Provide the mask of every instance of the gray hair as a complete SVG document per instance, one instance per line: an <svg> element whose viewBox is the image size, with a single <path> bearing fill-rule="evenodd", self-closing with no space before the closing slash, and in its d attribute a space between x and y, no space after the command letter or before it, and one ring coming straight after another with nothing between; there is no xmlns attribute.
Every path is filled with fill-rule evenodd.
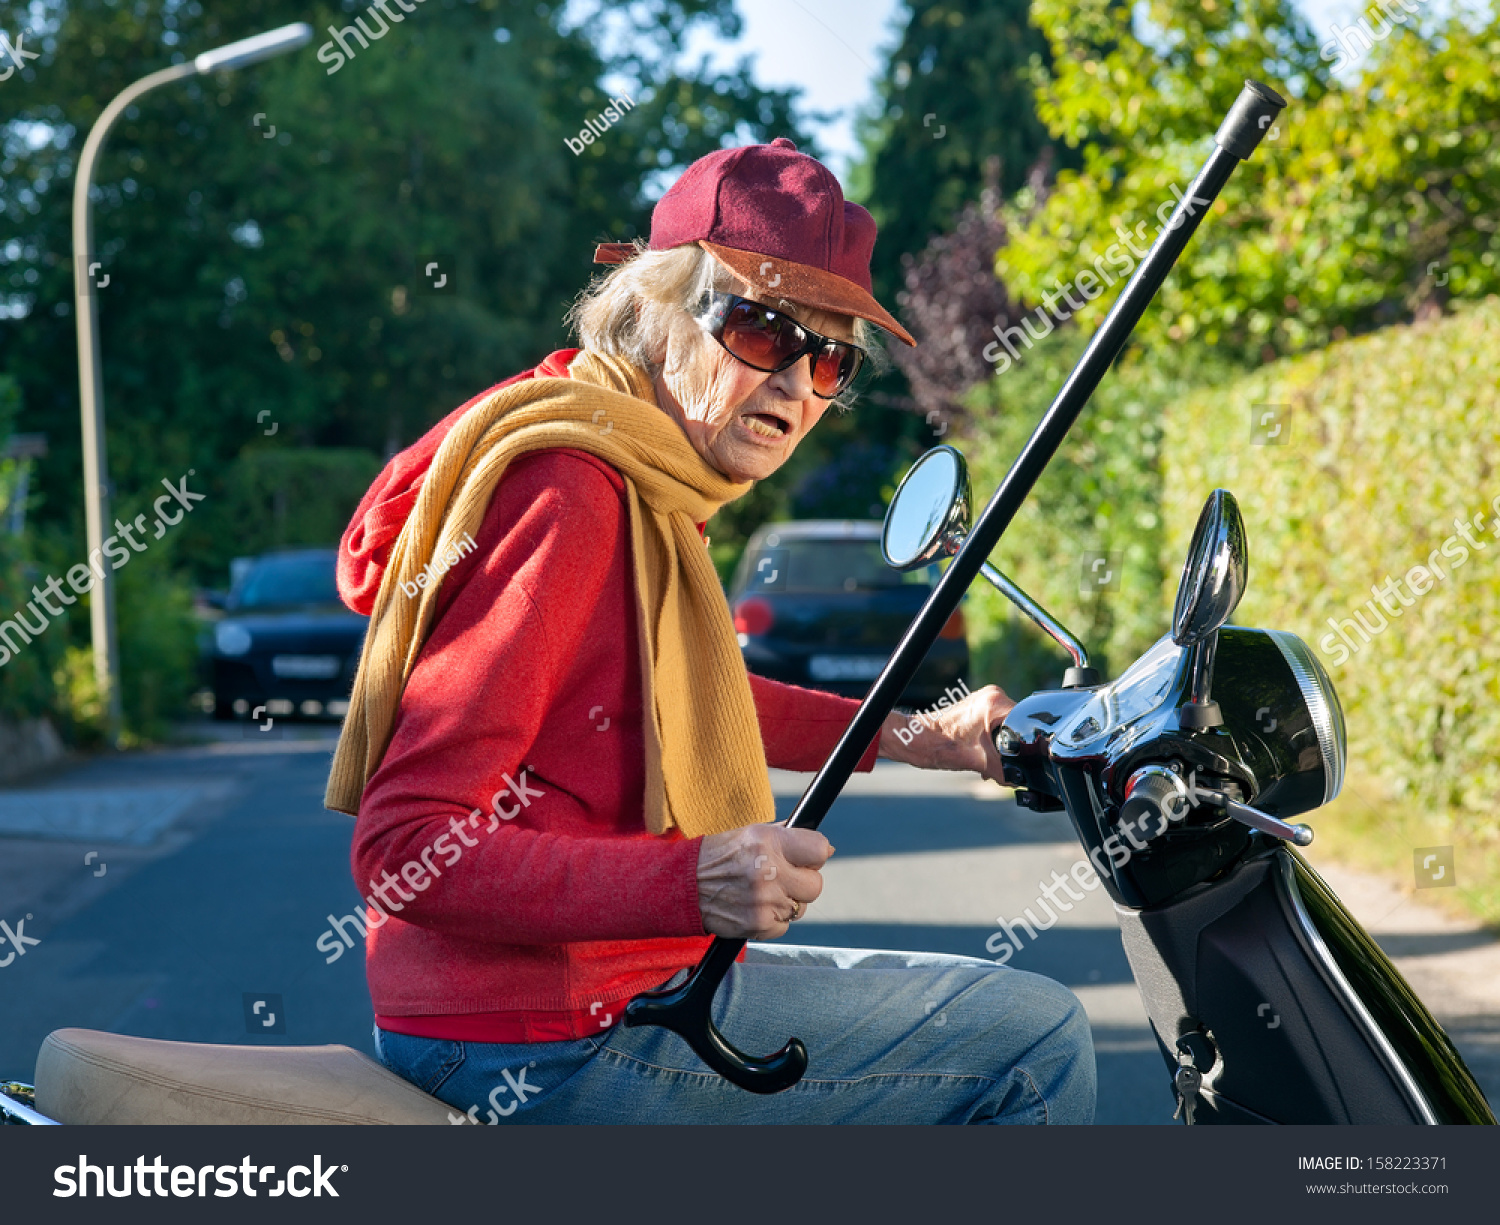
<svg viewBox="0 0 1500 1225"><path fill-rule="evenodd" d="M646 370L654 380L661 372L661 360L676 311L694 311L707 291L733 292L739 284L738 278L697 243L659 251L648 249L645 240L636 239L637 255L596 278L569 310L566 320L583 348L621 358ZM877 328L862 318L853 317L853 342L866 351L866 366L878 372L886 368L889 360L879 342ZM851 389L831 401L840 410L851 408L856 397Z"/></svg>

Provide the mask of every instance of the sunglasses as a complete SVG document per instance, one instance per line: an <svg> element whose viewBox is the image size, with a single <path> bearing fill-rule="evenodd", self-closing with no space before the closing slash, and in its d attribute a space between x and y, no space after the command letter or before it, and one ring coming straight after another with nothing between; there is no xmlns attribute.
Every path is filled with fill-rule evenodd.
<svg viewBox="0 0 1500 1225"><path fill-rule="evenodd" d="M698 321L727 352L751 368L769 374L789 369L805 355L811 355L813 394L823 399L833 399L850 385L863 364L866 353L855 345L818 335L786 313L732 294L709 291L700 304Z"/></svg>

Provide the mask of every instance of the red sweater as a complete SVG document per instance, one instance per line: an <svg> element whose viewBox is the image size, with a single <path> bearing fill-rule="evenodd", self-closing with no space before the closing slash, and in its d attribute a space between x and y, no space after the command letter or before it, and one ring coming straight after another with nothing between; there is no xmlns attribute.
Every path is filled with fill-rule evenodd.
<svg viewBox="0 0 1500 1225"><path fill-rule="evenodd" d="M450 568L439 591L434 624L403 692L388 749L364 791L353 837L352 872L368 905L367 973L378 1024L387 1029L455 1040L510 1042L578 1038L619 1020L621 1002L698 960L706 945L696 894L697 839L650 835L645 828L643 712L625 486L618 471L586 452L559 448L513 461L496 488L472 551ZM370 613L389 554L439 444L456 419L495 388L459 408L391 462L363 500L341 544L338 572L341 595L353 610ZM793 770L817 770L847 725L858 702L750 677L768 764ZM564 350L517 378L563 375L576 350ZM877 746L873 742L858 768L872 769Z"/></svg>

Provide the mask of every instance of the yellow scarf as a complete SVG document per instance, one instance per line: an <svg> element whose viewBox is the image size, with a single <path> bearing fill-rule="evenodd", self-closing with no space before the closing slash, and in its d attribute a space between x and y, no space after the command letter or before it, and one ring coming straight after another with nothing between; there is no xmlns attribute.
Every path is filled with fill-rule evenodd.
<svg viewBox="0 0 1500 1225"><path fill-rule="evenodd" d="M696 525L752 487L729 480L705 462L676 423L658 406L648 375L621 359L585 351L570 364L568 379L529 379L503 389L466 412L442 442L391 554L379 589L325 796L326 807L353 815L389 743L401 694L431 627L440 577L410 600L398 588L480 526L497 482L511 460L531 451L570 446L596 455L624 475L631 535L645 711L647 828L658 835L675 826L690 838L774 819L774 806L752 694L722 589Z"/></svg>

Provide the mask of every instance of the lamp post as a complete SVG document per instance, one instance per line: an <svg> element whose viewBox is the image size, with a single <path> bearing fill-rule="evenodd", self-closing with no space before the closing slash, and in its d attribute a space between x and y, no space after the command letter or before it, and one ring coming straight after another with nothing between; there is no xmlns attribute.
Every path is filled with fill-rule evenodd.
<svg viewBox="0 0 1500 1225"><path fill-rule="evenodd" d="M81 152L74 183L72 222L87 543L90 564L101 553L110 511L105 441L103 392L96 291L92 274L101 266L94 258L91 189L97 162L111 127L128 106L153 88L186 77L242 67L298 48L310 42L313 30L307 23L298 22L203 53L193 60L152 73L129 86L111 101L93 125ZM91 635L95 676L104 703L107 741L112 747L119 743L122 721L112 569L104 566L101 557L90 603ZM98 287L108 287L107 273Z"/></svg>

